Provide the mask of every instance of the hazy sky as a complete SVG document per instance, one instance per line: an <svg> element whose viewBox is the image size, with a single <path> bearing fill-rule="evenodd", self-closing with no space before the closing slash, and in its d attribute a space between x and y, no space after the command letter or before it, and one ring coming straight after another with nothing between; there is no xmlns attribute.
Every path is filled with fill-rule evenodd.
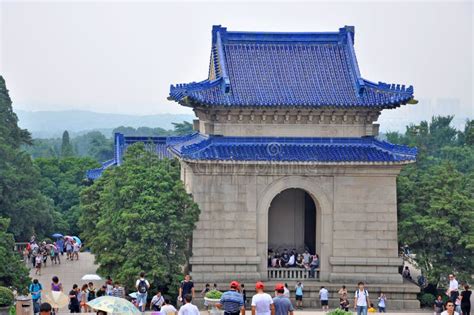
<svg viewBox="0 0 474 315"><path fill-rule="evenodd" d="M421 101L417 106L389 112L382 117L387 121L403 117L410 120L414 116L453 113L473 117L473 2L400 2L316 2L223 2L123 2L43 2L3 1L1 5L0 72L6 80L15 109L46 110L78 109L133 114L172 113L190 113L190 110L166 100L170 84L198 81L207 77L211 40L211 28L213 24L221 24L231 30L262 31L336 31L344 25L355 25L355 48L362 76L369 80L414 85L416 98Z"/></svg>

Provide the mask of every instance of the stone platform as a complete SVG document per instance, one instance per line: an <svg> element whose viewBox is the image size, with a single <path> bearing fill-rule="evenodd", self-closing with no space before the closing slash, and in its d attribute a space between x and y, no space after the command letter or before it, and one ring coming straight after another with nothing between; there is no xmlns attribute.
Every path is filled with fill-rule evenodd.
<svg viewBox="0 0 474 315"><path fill-rule="evenodd" d="M371 284L366 286L371 301L376 307L378 295L383 291L387 297L387 307L388 311L420 311L420 303L416 298L420 288L409 282L402 284ZM304 308L315 309L321 309L319 298L319 291L322 285L329 291L329 305L331 309L339 307L339 297L338 292L342 285L346 285L349 293L349 302L353 308L353 295L357 287L356 283L333 283L314 281L302 281L304 288L303 304ZM286 281L270 281L264 282L265 286L265 291L274 297L274 288L277 283L287 283L290 290L292 303L295 304L295 292L294 288L297 282L294 280ZM196 296L195 303L200 309L203 305L203 298L200 294L206 283L195 283ZM251 298L255 292L255 282L244 282L243 283L247 292L247 307L251 302ZM216 284L220 291L224 291L228 289L229 283L220 282ZM210 283L212 289L213 283Z"/></svg>

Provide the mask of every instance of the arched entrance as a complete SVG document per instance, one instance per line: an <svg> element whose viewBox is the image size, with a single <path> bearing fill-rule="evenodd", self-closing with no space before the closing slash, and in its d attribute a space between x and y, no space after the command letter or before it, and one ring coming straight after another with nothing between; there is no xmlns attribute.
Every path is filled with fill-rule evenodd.
<svg viewBox="0 0 474 315"><path fill-rule="evenodd" d="M274 197L271 203L268 215L268 248L280 252L284 249L290 250L295 249L301 254L307 248L313 255L316 251L316 229L317 225L316 206L311 196L303 189L291 188L283 191Z"/></svg>

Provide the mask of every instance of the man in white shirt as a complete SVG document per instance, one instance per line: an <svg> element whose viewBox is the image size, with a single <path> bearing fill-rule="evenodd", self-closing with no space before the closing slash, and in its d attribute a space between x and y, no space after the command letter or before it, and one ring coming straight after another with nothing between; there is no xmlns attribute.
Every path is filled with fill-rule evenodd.
<svg viewBox="0 0 474 315"><path fill-rule="evenodd" d="M327 289L323 286L322 286L319 292L319 295L322 308L323 311L328 310L329 306L328 305L329 293Z"/></svg>
<svg viewBox="0 0 474 315"><path fill-rule="evenodd" d="M184 300L185 304L179 309L178 315L200 315L199 309L194 305L191 303L192 299L192 295L191 294L187 294L186 296L185 294Z"/></svg>
<svg viewBox="0 0 474 315"><path fill-rule="evenodd" d="M459 295L459 290L458 292L459 285L454 274L450 274L449 277L449 285L448 294L450 297L450 299L454 304Z"/></svg>
<svg viewBox="0 0 474 315"><path fill-rule="evenodd" d="M170 300L165 298L164 303L161 308L160 312L165 315L177 315L178 312L174 306L170 304Z"/></svg>
<svg viewBox="0 0 474 315"><path fill-rule="evenodd" d="M147 292L150 287L150 286L149 282L145 279L145 274L146 273L142 272L140 274L140 278L136 281L137 297L137 301L138 307L141 312L144 312L145 310L146 305L147 301Z"/></svg>
<svg viewBox="0 0 474 315"><path fill-rule="evenodd" d="M270 295L264 292L264 284L261 282L256 282L256 294L252 298L251 306L252 308L252 315L275 315L275 308L273 302L273 300Z"/></svg>
<svg viewBox="0 0 474 315"><path fill-rule="evenodd" d="M363 282L359 282L358 285L358 289L355 293L354 300L354 307L357 311L357 315L367 315L368 305L370 305L369 295L367 290L365 289L364 284Z"/></svg>
<svg viewBox="0 0 474 315"><path fill-rule="evenodd" d="M152 301L151 299L150 306L151 310L156 311L160 311L161 308L164 302L164 299L162 295L160 290L159 289L154 297L153 295Z"/></svg>

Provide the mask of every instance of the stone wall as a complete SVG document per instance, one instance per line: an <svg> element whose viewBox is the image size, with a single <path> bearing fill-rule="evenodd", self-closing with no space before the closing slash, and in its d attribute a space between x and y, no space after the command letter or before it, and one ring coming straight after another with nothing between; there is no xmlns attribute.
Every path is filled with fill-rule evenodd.
<svg viewBox="0 0 474 315"><path fill-rule="evenodd" d="M321 258L320 277L322 281L338 282L363 280L372 283L402 283L397 267L401 264L397 249L396 210L396 178L401 166L390 165L380 166L292 166L275 164L262 166L247 164L183 163L182 175L185 186L201 209L201 213L193 238L192 274L196 281L212 282L233 279L266 279L268 239L268 210L272 201L278 193L290 188L299 188L310 194L316 205L317 218L316 237L316 249Z"/></svg>

